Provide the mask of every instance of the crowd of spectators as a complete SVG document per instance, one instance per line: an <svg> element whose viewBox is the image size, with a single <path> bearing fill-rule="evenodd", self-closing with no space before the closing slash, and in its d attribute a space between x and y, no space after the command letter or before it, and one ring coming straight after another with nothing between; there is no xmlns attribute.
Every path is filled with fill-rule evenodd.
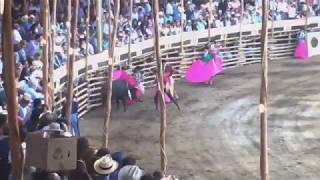
<svg viewBox="0 0 320 180"><path fill-rule="evenodd" d="M16 81L19 97L18 96L19 105L18 116L23 130L33 131L47 128L53 123L60 123L63 130L63 119L56 119L54 121L52 116L39 116L48 113L47 108L43 103L42 83L43 49L44 40L41 19L40 0L30 0L27 6L18 0L13 0L13 28L14 58L16 65ZM207 29L209 27L216 28L237 25L241 22L245 24L261 23L262 10L261 6L262 0L244 0L243 13L240 0L212 0L213 4L211 20L209 17L209 5L207 0L186 0L184 4L184 8L180 8L180 1L174 0L168 0L166 1L161 1L160 7L162 7L159 13L159 24L161 36L167 36L179 34L182 30L187 32ZM119 27L117 31L117 39L116 44L119 46L128 44L131 38L132 43L136 43L148 39L153 38L153 26L151 0L134 0L132 12L132 25L130 28L130 15L129 0L121 1L121 8L119 20ZM320 0L309 0L309 6L306 5L306 0L270 0L269 20L281 20L301 18L306 15L311 16L320 16ZM66 21L67 13L66 8L67 0L59 0L57 8L57 22L55 27L56 31L56 35L54 38L54 45L53 63L55 69L61 67L66 63L67 57L67 30ZM86 43L86 21L88 5L88 0L80 0L77 37L77 58L86 55L87 44ZM96 14L94 1L91 1L90 14L90 37L88 46L89 56L99 52L97 41L97 27ZM107 0L102 0L102 50L108 49L109 27L108 21L109 11ZM111 156L107 149L103 155L98 155L93 151L88 149L96 159L101 158L106 158L102 161L113 160L119 164L116 172L121 172L122 167L130 166L134 171L138 171L144 174L142 169L130 160L128 164ZM100 173L93 171L94 167L92 159L88 160L81 157L79 163L79 172L84 173L84 163L91 178ZM3 83L1 83L0 90L0 113L5 109L6 103L6 97ZM0 134L2 142L5 133L1 122ZM0 62L0 74L3 75L2 70L2 59ZM148 174L143 179L153 179ZM1 152L8 146L1 145ZM48 173L39 172L38 175L48 175ZM41 118L48 118L51 120L41 120ZM112 8L114 2L111 0ZM52 13L52 3L50 7Z"/></svg>
<svg viewBox="0 0 320 180"><path fill-rule="evenodd" d="M241 22L245 24L261 23L261 0L244 0L243 14L242 11L240 0L212 0L212 16L209 20L209 4L207 0L185 0L183 10L178 0L167 0L161 1L159 15L159 24L161 36L169 36L181 33L181 18L183 21L183 31L194 31L206 29L210 26L213 28L226 27L239 24ZM13 27L14 57L16 64L16 68L17 86L22 97L26 93L34 99L39 98L43 98L41 81L42 77L41 71L43 64L43 30L41 20L41 9L40 0L33 0L29 1L28 5L24 4L19 0L15 0L13 4L13 14L14 18ZM130 15L129 0L121 1L119 25L116 44L119 46L128 44L130 38L133 44L153 37L153 28L151 0L134 0L132 12L132 26L130 29ZM272 0L270 3L270 14L269 19L279 20L288 19L301 18L305 15L312 16L318 16L320 13L320 4L319 0L309 0L308 7L305 0ZM67 26L66 24L68 0L59 0L57 7L57 20L55 28L57 33L54 39L54 44L53 63L55 69L61 67L66 63L67 57ZM88 0L80 0L78 19L77 46L77 58L86 55L86 21L88 6ZM97 37L96 2L91 0L89 17L90 17L88 53L91 55L98 53ZM102 33L102 51L109 47L108 40L109 36L108 11L108 0L102 0ZM115 9L113 0L110 0L111 5L111 9ZM3 87L0 91L0 98L4 92ZM52 14L52 1L50 1L50 11ZM0 66L0 74L2 74L2 60ZM111 20L113 16L111 12Z"/></svg>
<svg viewBox="0 0 320 180"><path fill-rule="evenodd" d="M48 171L30 166L26 166L24 172L24 179L29 180L178 180L178 178L171 176L167 177L163 177L161 173L157 171L150 173L143 169L134 157L125 155L122 151L112 152L106 148L102 148L96 149L91 147L87 138L83 137L78 137L77 142L77 152L76 169L67 171L62 169L57 172ZM21 145L24 158L26 154L26 141L25 143L26 132L31 130L36 131L40 130L45 132L52 137L69 137L73 135L69 132L66 126L64 118L59 118L54 114L50 112L46 112L40 107L36 107L38 108L31 113L41 113L38 122L33 124L33 126L27 126L21 125L20 129L21 141ZM11 173L11 163L8 132L7 119L6 114L0 114L0 176L2 180L13 180ZM30 152L34 154L38 152Z"/></svg>

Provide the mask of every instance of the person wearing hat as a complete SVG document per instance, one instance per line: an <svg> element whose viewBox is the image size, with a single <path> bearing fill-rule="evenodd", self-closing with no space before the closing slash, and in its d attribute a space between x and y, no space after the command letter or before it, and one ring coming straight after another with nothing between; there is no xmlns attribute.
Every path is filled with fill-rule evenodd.
<svg viewBox="0 0 320 180"><path fill-rule="evenodd" d="M121 169L120 170L118 176L118 180L140 180L140 178L144 175L144 171L137 166L135 165L127 165L129 166L125 166Z"/></svg>
<svg viewBox="0 0 320 180"><path fill-rule="evenodd" d="M20 119L22 124L24 124L30 119L31 113L32 112L30 107L30 103L32 100L32 98L30 94L26 93L25 93L22 98L19 104L18 116Z"/></svg>
<svg viewBox="0 0 320 180"><path fill-rule="evenodd" d="M110 155L105 155L107 156L104 156L94 162L94 169L95 171L98 175L96 179L97 180L102 180L109 179L109 176L118 168L119 164L115 161L112 159Z"/></svg>

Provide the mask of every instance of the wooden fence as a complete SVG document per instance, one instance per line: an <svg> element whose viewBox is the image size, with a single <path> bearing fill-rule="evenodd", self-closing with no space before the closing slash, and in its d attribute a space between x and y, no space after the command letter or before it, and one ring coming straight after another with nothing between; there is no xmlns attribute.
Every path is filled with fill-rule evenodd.
<svg viewBox="0 0 320 180"><path fill-rule="evenodd" d="M217 28L211 30L211 41L215 41L223 46L221 51L224 59L224 69L255 63L261 62L260 41L261 24L251 24L249 25L243 25L240 31L240 26ZM106 91L104 85L106 81L106 74L108 55L108 51L88 57L88 76L86 80L85 75L85 58L75 61L74 78L75 87L74 91L79 102L79 113L81 117L92 108L102 106ZM160 43L162 54L162 58L167 64L171 64L174 68L180 70L173 76L177 79L183 78L185 72L195 58L199 57L208 43L208 30L203 31L183 32L183 53L180 52L181 44L181 38L180 34L178 35L162 37ZM270 60L278 60L292 57L296 43L295 39L297 32L305 27L305 19L293 20L275 21L273 27L273 38L269 41ZM154 76L151 71L156 65L156 61L149 61L149 57L153 57L154 47L153 39L151 39L131 45L131 67L142 66L146 76L145 85L148 87L154 86ZM54 71L55 99L55 110L60 111L65 100L65 91L67 75L65 66ZM128 56L128 46L125 46L116 48L116 65L121 66L127 64ZM316 28L320 28L320 17L313 17L308 20L308 29ZM271 39L271 23L270 21L269 31Z"/></svg>

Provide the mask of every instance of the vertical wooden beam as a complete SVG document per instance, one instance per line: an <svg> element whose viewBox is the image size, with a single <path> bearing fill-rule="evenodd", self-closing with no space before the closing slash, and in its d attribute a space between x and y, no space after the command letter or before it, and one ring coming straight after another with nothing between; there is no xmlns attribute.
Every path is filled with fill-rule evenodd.
<svg viewBox="0 0 320 180"><path fill-rule="evenodd" d="M166 175L167 169L166 145L166 107L164 99L164 92L163 71L163 65L161 60L160 43L159 19L159 14L158 16L159 8L159 4L158 0L154 0L152 5L153 5L154 30L155 34L154 38L155 48L155 56L157 64L157 73L158 87L157 85L158 90L157 90L160 96L160 119L161 123L160 132L160 149L161 167L161 171L163 175Z"/></svg>
<svg viewBox="0 0 320 180"><path fill-rule="evenodd" d="M274 36L274 23L275 13L275 9L272 9L272 13L271 28L271 38L273 42ZM275 0L272 0L273 5L275 2Z"/></svg>
<svg viewBox="0 0 320 180"><path fill-rule="evenodd" d="M12 0L6 0L4 5L3 26L2 25L3 31L3 47L2 45L3 51L5 80L6 86L5 86L7 98L8 106L8 121L10 142L10 146L12 162L12 175L15 180L20 180L23 178L22 171L23 167L21 143L20 139L19 128L19 124L17 116L17 111L18 107L16 98L17 96L15 73L15 66L13 52L12 27Z"/></svg>
<svg viewBox="0 0 320 180"><path fill-rule="evenodd" d="M308 18L310 3L309 5L309 0L306 0L305 2L306 4L306 8L307 6L305 13L305 26L304 24L305 28L304 28L306 32L308 29Z"/></svg>
<svg viewBox="0 0 320 180"><path fill-rule="evenodd" d="M131 36L132 22L132 18L133 4L133 0L129 0L130 5L129 3L130 12L129 25L130 29L129 36L128 51L128 64L130 68L131 66Z"/></svg>
<svg viewBox="0 0 320 180"><path fill-rule="evenodd" d="M96 0L96 31L97 35L96 33L97 43L97 51L100 52L102 51L102 0Z"/></svg>
<svg viewBox="0 0 320 180"><path fill-rule="evenodd" d="M55 91L54 84L54 69L55 51L55 45L56 27L56 18L57 4L57 0L53 0L52 18L51 21L51 43L51 51L50 64L49 68L50 86L50 96L51 108L54 109L54 95Z"/></svg>
<svg viewBox="0 0 320 180"><path fill-rule="evenodd" d="M109 134L111 117L112 105L111 101L112 97L112 85L113 73L113 69L115 61L115 56L114 56L117 33L118 22L120 7L120 0L115 0L115 14L112 34L110 34L110 37L111 45L109 49L109 53L108 70L108 76L106 81L107 85L107 89L106 108L106 113L104 121L103 141L103 147L108 147ZM111 18L111 11L109 11L109 18Z"/></svg>
<svg viewBox="0 0 320 180"><path fill-rule="evenodd" d="M268 153L268 113L267 109L268 101L268 10L269 12L268 7L269 1L265 0L262 5L263 11L261 42L262 68L261 80L260 99L260 103L259 107L260 113L260 148L260 170L261 180L269 180Z"/></svg>
<svg viewBox="0 0 320 180"><path fill-rule="evenodd" d="M211 42L211 27L212 21L211 23L212 19L212 0L209 0L209 5L208 9L209 13L208 28L208 44L212 43Z"/></svg>
<svg viewBox="0 0 320 180"><path fill-rule="evenodd" d="M85 78L87 82L88 80L88 65L89 49L89 45L90 31L89 27L90 23L90 9L91 3L90 1L92 0L87 0L87 5L88 5L87 9L86 24L86 49L85 66ZM87 83L89 84L88 81Z"/></svg>
<svg viewBox="0 0 320 180"><path fill-rule="evenodd" d="M68 56L69 56L67 79L67 87L66 106L66 117L68 121L69 125L69 127L71 130L70 121L72 107L73 93L73 87L74 67L74 63L76 56L76 49L77 49L76 45L77 25L79 4L79 0L72 0L73 4L73 10L71 26L71 30L72 34L70 42L70 47Z"/></svg>
<svg viewBox="0 0 320 180"><path fill-rule="evenodd" d="M181 44L180 49L180 53L184 54L183 53L184 51L183 44L183 40L184 24L183 17L182 17L184 13L184 0L180 0L180 4L181 8L180 17L181 18L180 21L181 28L180 39Z"/></svg>
<svg viewBox="0 0 320 180"><path fill-rule="evenodd" d="M43 34L44 41L43 50L43 70L42 68L43 76L43 85L44 101L47 106L51 109L52 106L49 103L49 90L48 82L49 56L49 24L48 20L49 16L49 4L48 0L43 0L42 2L41 0L42 10L42 16Z"/></svg>

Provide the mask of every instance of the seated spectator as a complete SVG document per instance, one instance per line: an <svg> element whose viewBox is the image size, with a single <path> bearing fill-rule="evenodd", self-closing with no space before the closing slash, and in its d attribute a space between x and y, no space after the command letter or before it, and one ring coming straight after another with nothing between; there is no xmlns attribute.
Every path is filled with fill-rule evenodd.
<svg viewBox="0 0 320 180"><path fill-rule="evenodd" d="M96 178L96 180L104 180L109 177L109 175L113 173L118 167L118 163L111 158L111 156L107 155L106 155L95 161L94 166L94 168L95 172L99 175Z"/></svg>
<svg viewBox="0 0 320 180"><path fill-rule="evenodd" d="M32 111L30 107L30 103L32 99L31 95L26 93L25 93L19 104L18 116L22 122L20 123L25 124L26 124L26 123L30 118Z"/></svg>
<svg viewBox="0 0 320 180"><path fill-rule="evenodd" d="M5 180L7 180L9 176L11 169L11 165L10 165L8 157L9 157L9 138L4 132L5 127L7 123L7 116L5 111L1 110L0 115L0 177Z"/></svg>
<svg viewBox="0 0 320 180"><path fill-rule="evenodd" d="M140 178L144 175L144 171L137 166L131 165L127 165L120 169L118 176L118 180L140 180Z"/></svg>

